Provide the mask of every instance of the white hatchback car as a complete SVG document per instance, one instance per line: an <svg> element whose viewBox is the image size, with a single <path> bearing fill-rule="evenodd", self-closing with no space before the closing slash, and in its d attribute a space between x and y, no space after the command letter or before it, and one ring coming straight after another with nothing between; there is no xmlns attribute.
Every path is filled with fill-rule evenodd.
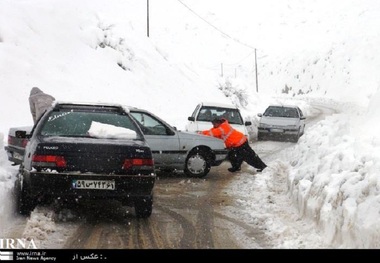
<svg viewBox="0 0 380 263"><path fill-rule="evenodd" d="M270 105L263 114L259 112L258 116L261 117L258 127L258 140L262 140L270 137L278 139L285 138L290 139L294 142L298 142L298 139L304 134L305 124L305 119L306 119L301 110L298 106L290 105Z"/></svg>
<svg viewBox="0 0 380 263"><path fill-rule="evenodd" d="M204 130L211 129L212 127L211 121L217 117L221 117L227 119L230 124L236 129L243 133L248 139L250 139L248 131L246 127L253 124L249 121L244 121L239 109L235 106L231 104L226 104L210 102L202 102L198 104L190 117L188 117L188 122L185 128L187 132L196 132Z"/></svg>

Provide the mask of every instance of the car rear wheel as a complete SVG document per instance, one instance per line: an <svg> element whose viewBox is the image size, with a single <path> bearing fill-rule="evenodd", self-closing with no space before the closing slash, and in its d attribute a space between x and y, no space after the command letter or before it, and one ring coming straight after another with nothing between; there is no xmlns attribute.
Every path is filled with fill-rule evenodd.
<svg viewBox="0 0 380 263"><path fill-rule="evenodd" d="M147 218L151 215L153 207L153 197L152 195L150 196L144 197L135 201L135 212L137 217L140 218Z"/></svg>
<svg viewBox="0 0 380 263"><path fill-rule="evenodd" d="M14 190L15 196L16 208L18 212L19 213L23 215L30 215L31 211L35 208L36 204L35 203L31 198L29 192L29 188L27 184L23 183L22 182L20 178L17 178L15 182Z"/></svg>
<svg viewBox="0 0 380 263"><path fill-rule="evenodd" d="M209 159L207 158L207 154L203 151L198 150L196 151L191 151L186 160L185 169L185 174L190 177L194 177L199 178L206 176L210 170L211 166Z"/></svg>

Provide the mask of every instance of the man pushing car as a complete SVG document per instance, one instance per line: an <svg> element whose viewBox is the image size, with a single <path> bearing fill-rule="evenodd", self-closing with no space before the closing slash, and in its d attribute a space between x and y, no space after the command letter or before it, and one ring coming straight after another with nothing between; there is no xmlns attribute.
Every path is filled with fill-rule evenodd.
<svg viewBox="0 0 380 263"><path fill-rule="evenodd" d="M237 130L232 127L226 119L222 118L216 118L212 120L213 128L199 132L204 135L211 136L218 138L223 140L226 146L229 151L227 159L231 162L232 167L228 168L228 171L233 172L240 171L242 162L244 161L255 168L257 172L263 171L267 166L259 157L255 152L250 146L247 138L244 134Z"/></svg>

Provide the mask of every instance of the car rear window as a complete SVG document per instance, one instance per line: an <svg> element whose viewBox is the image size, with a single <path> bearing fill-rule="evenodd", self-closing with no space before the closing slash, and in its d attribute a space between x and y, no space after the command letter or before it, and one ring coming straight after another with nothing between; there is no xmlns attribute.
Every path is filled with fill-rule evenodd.
<svg viewBox="0 0 380 263"><path fill-rule="evenodd" d="M118 112L110 111L64 111L52 111L49 115L41 129L39 134L46 136L86 137L90 136L89 130L93 124L100 124L111 125L118 128L123 128L136 132L136 139L142 139L141 133L140 133L136 123L133 121L129 115Z"/></svg>

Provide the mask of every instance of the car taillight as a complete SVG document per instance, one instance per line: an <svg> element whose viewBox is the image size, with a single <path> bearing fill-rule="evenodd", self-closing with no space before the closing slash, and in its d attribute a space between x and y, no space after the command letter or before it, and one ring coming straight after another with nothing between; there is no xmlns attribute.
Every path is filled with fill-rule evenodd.
<svg viewBox="0 0 380 263"><path fill-rule="evenodd" d="M9 134L8 139L8 145L12 145L13 143L13 136L12 138Z"/></svg>
<svg viewBox="0 0 380 263"><path fill-rule="evenodd" d="M150 166L154 166L154 162L153 159L147 159L138 158L134 159L125 159L123 165L123 169L127 170L133 168L133 167Z"/></svg>
<svg viewBox="0 0 380 263"><path fill-rule="evenodd" d="M9 135L8 138L8 145L10 145L17 146L18 144L19 143L16 143L20 141L18 140L13 137ZM21 142L21 147L25 148L29 140L27 139L22 139Z"/></svg>
<svg viewBox="0 0 380 263"><path fill-rule="evenodd" d="M51 166L52 164L56 166L54 167L66 167L66 163L67 164L65 159L63 156L49 155L33 155L32 159L33 165L44 166Z"/></svg>
<svg viewBox="0 0 380 263"><path fill-rule="evenodd" d="M23 139L21 144L23 148L25 148L29 140L27 139Z"/></svg>

